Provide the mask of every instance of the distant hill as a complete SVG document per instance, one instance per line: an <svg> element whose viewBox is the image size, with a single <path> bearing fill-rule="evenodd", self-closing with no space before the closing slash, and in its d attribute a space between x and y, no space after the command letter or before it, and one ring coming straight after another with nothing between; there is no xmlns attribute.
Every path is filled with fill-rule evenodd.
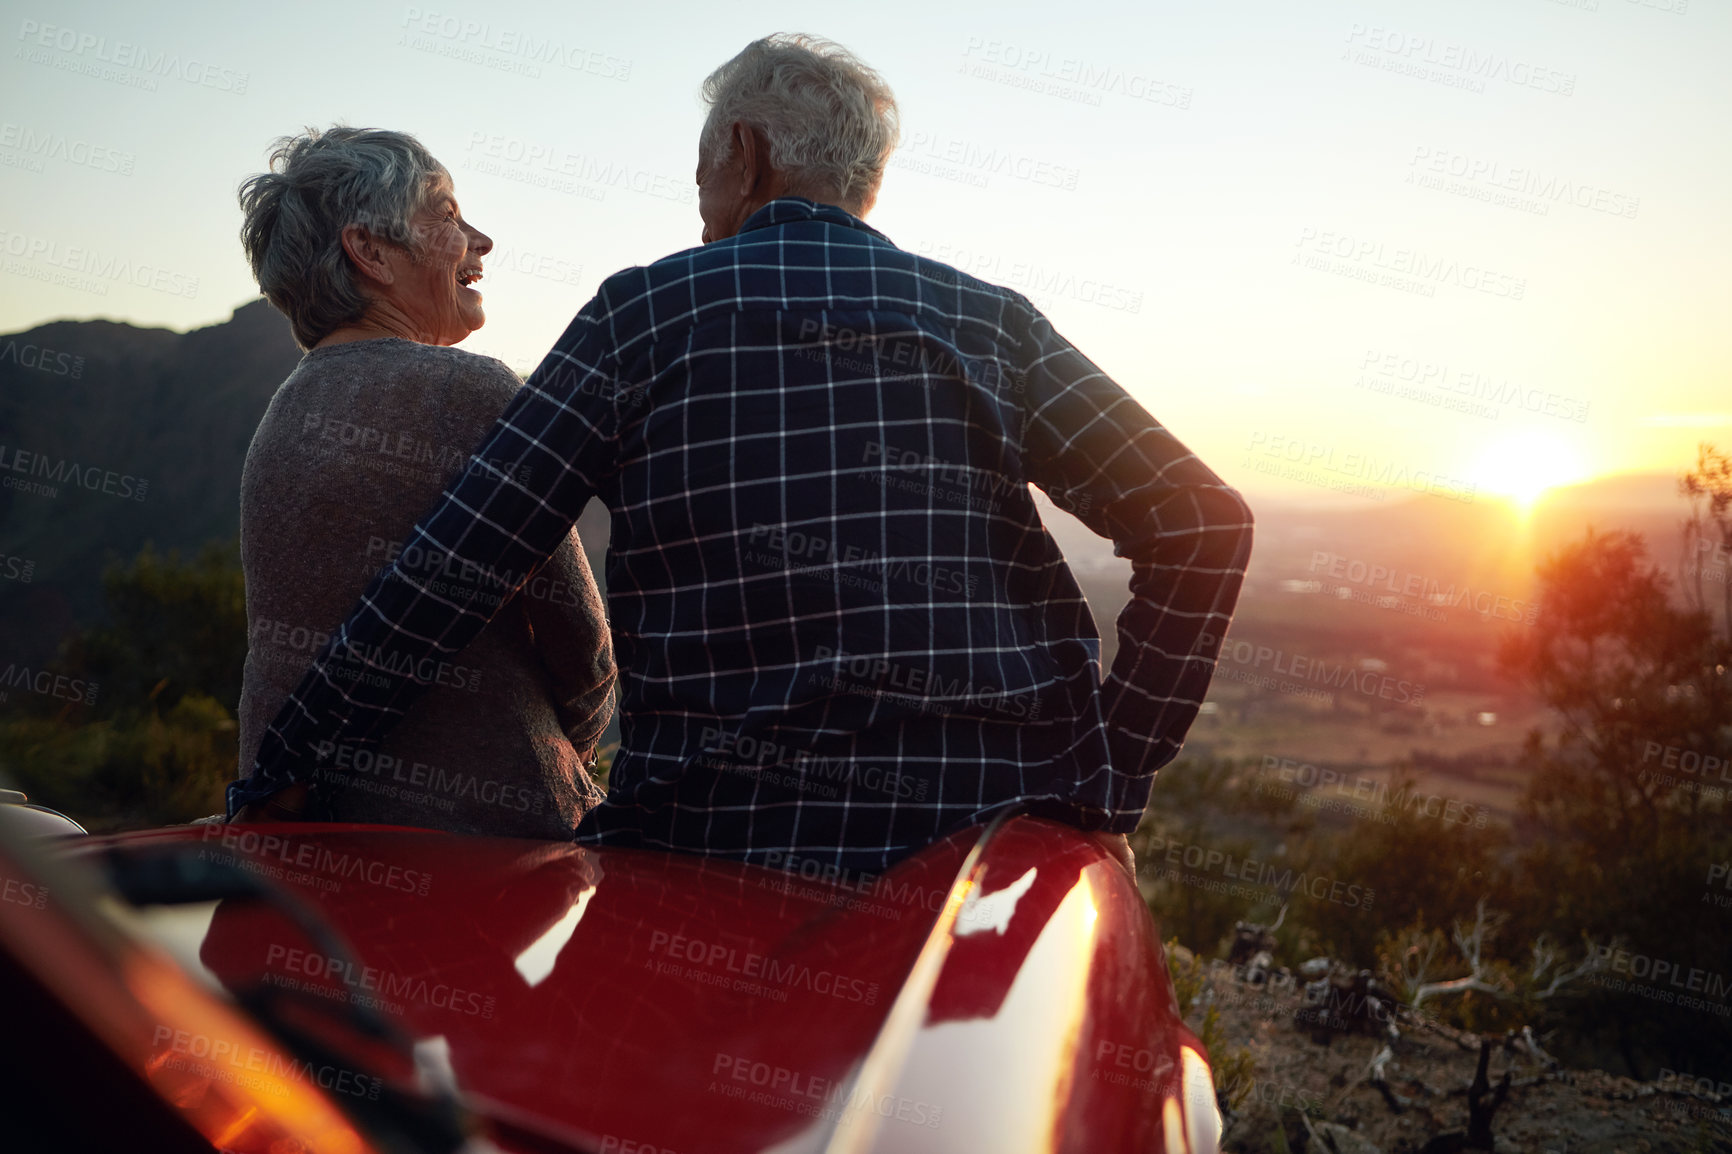
<svg viewBox="0 0 1732 1154"><path fill-rule="evenodd" d="M286 320L262 299L238 308L230 321L185 333L106 321L63 321L0 337L0 555L0 660L42 660L75 622L89 622L100 612L102 569L109 558L132 558L146 541L192 553L209 540L234 538L238 531L240 474L247 447L272 394L300 359ZM29 565L29 583L15 576Z"/></svg>
<svg viewBox="0 0 1732 1154"><path fill-rule="evenodd" d="M1598 530L1627 529L1643 533L1655 564L1671 572L1679 564L1682 522L1687 512L1674 474L1628 474L1558 489L1544 497L1525 521L1506 503L1488 497L1469 504L1418 495L1381 504L1351 503L1320 504L1249 494L1257 520L1255 548L1232 632L1239 638L1345 660L1376 659L1400 668L1421 669L1435 682L1495 683L1490 673L1497 636L1513 617L1525 617L1538 563L1591 528ZM1111 625L1128 597L1129 564L1113 556L1112 544L1042 501L1042 514L1088 596L1103 636L1103 655L1109 663L1117 647ZM1451 674L1436 671L1440 662L1449 665Z"/></svg>
<svg viewBox="0 0 1732 1154"><path fill-rule="evenodd" d="M132 557L146 541L187 552L237 534L239 478L250 438L274 391L300 359L286 320L261 299L237 309L230 321L183 334L106 321L58 322L0 338L0 487L0 528L0 660L42 660L75 624L93 621L101 610L100 577L107 559ZM1436 653L1464 646L1483 665L1484 631L1459 627L1486 620L1458 604L1443 623L1407 590L1487 592L1513 600L1528 595L1536 561L1591 526L1643 531L1658 564L1675 566L1684 507L1671 474L1610 477L1550 493L1526 524L1496 499L1465 504L1421 496L1377 505L1326 507L1256 496L1257 544L1234 633L1386 661L1394 651L1422 648ZM1042 501L1043 513L1094 606L1109 662L1116 647L1111 624L1125 600L1129 565L1113 556L1111 544ZM593 505L579 524L600 582L607 531L606 512ZM43 484L53 495L17 487Z"/></svg>
<svg viewBox="0 0 1732 1154"><path fill-rule="evenodd" d="M1549 550L1580 536L1589 525L1598 531L1626 529L1642 533L1655 560L1668 568L1677 561L1676 551L1683 541L1681 528L1689 507L1678 491L1678 477L1692 461L1681 461L1676 473L1621 474L1551 491L1537 506L1533 520L1535 540Z"/></svg>

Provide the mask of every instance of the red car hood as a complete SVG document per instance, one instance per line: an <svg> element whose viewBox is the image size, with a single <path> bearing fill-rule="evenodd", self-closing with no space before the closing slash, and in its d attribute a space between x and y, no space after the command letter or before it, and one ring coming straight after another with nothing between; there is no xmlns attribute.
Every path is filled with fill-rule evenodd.
<svg viewBox="0 0 1732 1154"><path fill-rule="evenodd" d="M178 844L185 851L234 861L301 894L353 946L350 961L331 956L266 903L233 899L217 904L197 946L197 958L225 986L238 991L261 983L372 1007L416 1039L438 1039L464 1099L495 1124L501 1146L637 1152L883 1150L908 1151L1213 1150L1220 1131L1205 1056L1177 1013L1153 921L1130 879L1091 839L1053 823L1019 817L949 837L881 876L846 876L797 859L778 869L679 855L376 827L293 825L187 827L78 842L124 859Z"/></svg>

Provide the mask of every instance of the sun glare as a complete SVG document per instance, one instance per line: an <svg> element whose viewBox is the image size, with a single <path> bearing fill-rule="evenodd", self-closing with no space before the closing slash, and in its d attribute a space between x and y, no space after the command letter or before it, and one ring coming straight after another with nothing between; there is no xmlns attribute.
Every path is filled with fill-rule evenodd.
<svg viewBox="0 0 1732 1154"><path fill-rule="evenodd" d="M1591 473L1580 450L1559 436L1544 432L1527 431L1509 435L1492 444L1474 466L1472 477L1484 492L1507 498L1525 514L1531 511L1536 502L1550 489L1586 479Z"/></svg>

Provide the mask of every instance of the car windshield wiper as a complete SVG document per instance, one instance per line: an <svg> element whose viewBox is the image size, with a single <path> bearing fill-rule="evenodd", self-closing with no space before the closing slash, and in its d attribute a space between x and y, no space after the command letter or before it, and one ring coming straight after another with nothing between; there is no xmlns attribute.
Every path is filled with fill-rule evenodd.
<svg viewBox="0 0 1732 1154"><path fill-rule="evenodd" d="M232 900L258 900L283 914L328 956L350 966L355 955L340 933L311 905L290 890L221 857L196 853L185 847L105 852L100 858L107 881L132 906L173 906ZM408 1154L451 1154L464 1148L478 1128L446 1080L434 1075L425 1094L412 1092L381 1078L378 1099L331 1096L376 1141L388 1150ZM370 1006L355 1000L328 1001L261 981L241 988L228 987L235 1001L284 1044L296 1059L326 1066L353 1065L353 1060L299 1024L285 1010L290 1003L315 1007L324 1016L334 1012L356 1032L397 1048L414 1062L417 1051L411 1038Z"/></svg>

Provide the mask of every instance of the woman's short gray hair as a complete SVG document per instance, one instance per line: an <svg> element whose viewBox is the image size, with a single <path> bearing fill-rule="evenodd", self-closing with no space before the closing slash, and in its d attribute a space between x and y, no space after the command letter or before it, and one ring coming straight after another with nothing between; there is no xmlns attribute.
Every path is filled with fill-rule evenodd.
<svg viewBox="0 0 1732 1154"><path fill-rule="evenodd" d="M309 349L341 325L361 318L369 306L341 241L345 227L356 223L375 236L419 254L421 244L411 228L412 217L425 205L431 187L449 172L413 137L402 132L336 125L322 132L316 129L275 141L267 172L254 175L240 185L239 198L244 217L240 236L256 280L265 297L290 320L297 344Z"/></svg>
<svg viewBox="0 0 1732 1154"><path fill-rule="evenodd" d="M755 41L705 79L701 93L711 107L700 140L700 154L709 165L726 161L730 152L729 127L737 121L762 132L769 145L771 164L785 175L791 192L831 199L857 214L873 199L900 134L895 97L884 79L841 46L819 38L796 34L778 34Z"/></svg>

